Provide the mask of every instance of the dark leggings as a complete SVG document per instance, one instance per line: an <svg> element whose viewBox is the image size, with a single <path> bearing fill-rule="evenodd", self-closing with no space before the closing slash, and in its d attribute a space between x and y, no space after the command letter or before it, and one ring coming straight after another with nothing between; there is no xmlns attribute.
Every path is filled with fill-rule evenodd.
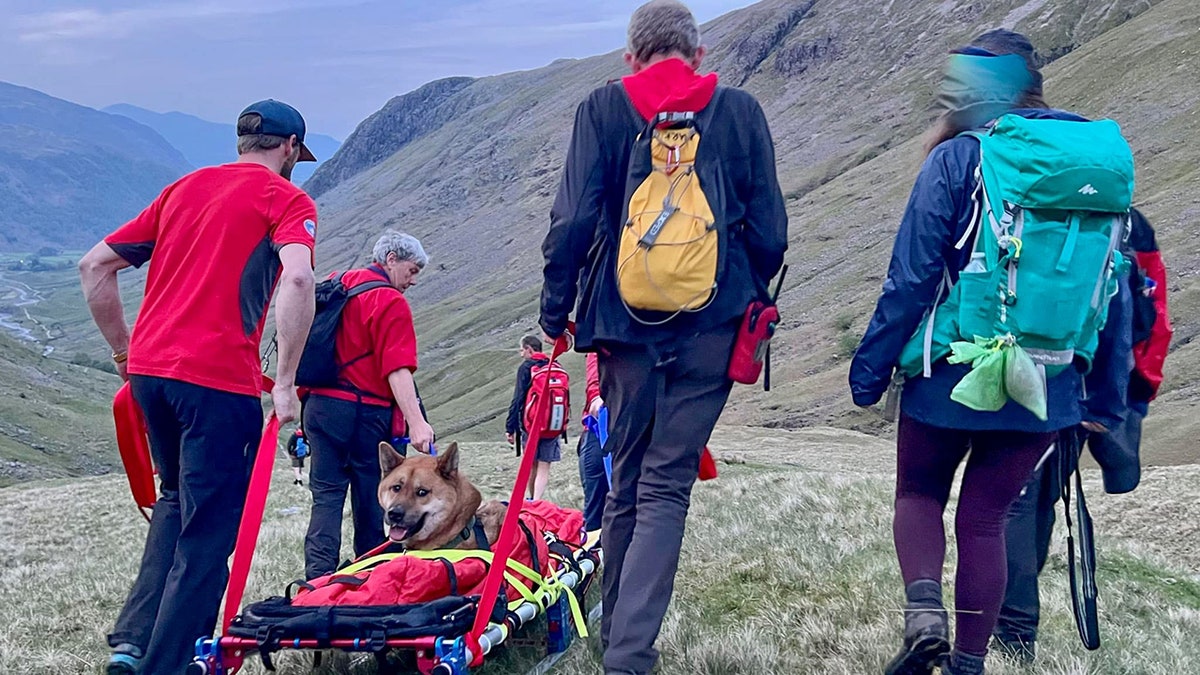
<svg viewBox="0 0 1200 675"><path fill-rule="evenodd" d="M1008 510L1030 478L1037 464L1056 437L1054 433L955 430L930 426L902 415L898 433L898 464L894 527L894 541L905 585L921 579L941 581L946 546L943 516L956 470L970 449L970 454L963 477L955 524L959 558L956 579L956 649L969 654L984 655L1004 596L1007 572L1004 530Z"/></svg>

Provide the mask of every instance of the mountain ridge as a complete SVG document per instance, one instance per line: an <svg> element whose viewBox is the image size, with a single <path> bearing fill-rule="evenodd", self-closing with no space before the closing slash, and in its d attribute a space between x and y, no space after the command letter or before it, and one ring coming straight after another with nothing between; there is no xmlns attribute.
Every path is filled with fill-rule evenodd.
<svg viewBox="0 0 1200 675"><path fill-rule="evenodd" d="M237 160L236 145L236 128L234 124L214 122L181 111L157 112L126 103L120 103L104 107L101 111L131 119L153 129L179 150L192 166L197 168L231 162ZM334 156L341 144L338 140L325 134L313 133L309 130L306 134L306 144L318 159L318 163L298 163L291 178L298 185L303 184L324 163Z"/></svg>
<svg viewBox="0 0 1200 675"><path fill-rule="evenodd" d="M1143 2L1134 7L1115 0L1005 0L994 2L891 0L881 11L867 12L845 0L767 0L706 23L701 32L710 52L701 71L718 72L722 82L742 85L762 103L775 141L778 172L790 214L789 280L781 301L785 320L776 341L775 386L770 394L739 386L722 421L788 428L828 424L886 434L888 427L872 412L853 408L846 390L846 366L880 288L892 237L921 158L917 138L934 119L935 89L947 51L985 30L1003 25L1026 32L1051 62L1046 68L1048 99L1093 115L1107 104L1078 87L1059 87L1059 73L1085 61L1090 80L1101 79L1111 63L1124 63L1120 49L1088 49L1143 17L1151 26L1174 28L1195 18L1194 10L1179 0ZM421 238L434 263L411 295L421 347L423 391L434 415L455 432L491 436L511 385L511 347L523 332L535 332L542 238L578 103L594 88L626 73L617 50L590 58L555 62L540 69L476 78L437 102L437 108L458 115L410 140L388 157L345 169L346 178L318 193L323 222L317 261L322 270L361 263L380 228L399 227ZM1164 55L1142 54L1141 59L1158 67L1148 81L1173 82L1186 100L1195 89L1169 76ZM1109 114L1146 115L1144 102L1118 97L1101 80L1089 86L1129 105ZM341 150L349 158L357 144L385 143L363 125ZM1149 212L1171 241L1168 215L1151 204Z"/></svg>
<svg viewBox="0 0 1200 675"><path fill-rule="evenodd" d="M25 87L0 81L0 251L31 251L45 245L57 248L86 248L124 221L137 214L163 187L192 168L178 151L153 130L127 118L114 116Z"/></svg>

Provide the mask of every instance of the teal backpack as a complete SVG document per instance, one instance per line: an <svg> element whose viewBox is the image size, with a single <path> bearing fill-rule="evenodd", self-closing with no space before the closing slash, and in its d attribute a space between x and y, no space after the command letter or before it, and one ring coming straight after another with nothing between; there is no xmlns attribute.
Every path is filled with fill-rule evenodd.
<svg viewBox="0 0 1200 675"><path fill-rule="evenodd" d="M930 376L933 363L945 357L949 363L971 363L972 369L953 390L950 398L977 411L997 411L1012 399L1046 421L1046 378L1060 373L1078 359L1089 370L1110 300L1117 293L1117 278L1128 264L1117 249L1127 231L1134 184L1133 155L1117 124L1110 120L1085 122L1027 118L1007 113L985 131L965 132L979 139L981 150L972 222L954 248L973 247L968 265L953 285L947 269L933 307L902 352L899 369L903 377Z"/></svg>

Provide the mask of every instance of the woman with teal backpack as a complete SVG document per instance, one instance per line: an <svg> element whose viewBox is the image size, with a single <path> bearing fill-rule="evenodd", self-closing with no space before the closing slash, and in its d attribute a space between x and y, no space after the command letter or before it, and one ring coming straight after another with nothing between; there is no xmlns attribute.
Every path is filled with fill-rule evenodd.
<svg viewBox="0 0 1200 675"><path fill-rule="evenodd" d="M938 99L944 111L927 138L925 159L896 236L891 264L876 309L851 365L849 378L855 405L874 406L891 387L900 397L894 539L907 599L902 650L884 667L888 675L926 675L939 665L947 675L983 674L988 643L1003 596L1006 577L1004 530L1006 514L1061 429L1079 425L1082 374L1090 369L1089 386L1114 386L1129 373L1118 364L1092 360L1101 327L1128 324L1128 314L1109 300L1117 291L1122 258L1113 252L1124 225L1132 184L1132 157L1114 125L1047 108L1038 59L1030 40L1016 32L1001 30L987 32L951 54ZM943 518L955 473L968 454L956 517L958 559L953 650L941 586L946 545ZM1092 163L1079 157L1080 140L1093 134L1084 155L1101 148L1105 154Z"/></svg>

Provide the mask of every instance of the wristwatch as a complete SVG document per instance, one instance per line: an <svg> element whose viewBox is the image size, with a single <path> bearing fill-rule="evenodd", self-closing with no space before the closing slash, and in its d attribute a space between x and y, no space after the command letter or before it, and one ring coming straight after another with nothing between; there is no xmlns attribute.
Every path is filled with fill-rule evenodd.
<svg viewBox="0 0 1200 675"><path fill-rule="evenodd" d="M118 353L114 352L112 355L112 360L118 364L126 362L128 358L128 354L126 350Z"/></svg>

